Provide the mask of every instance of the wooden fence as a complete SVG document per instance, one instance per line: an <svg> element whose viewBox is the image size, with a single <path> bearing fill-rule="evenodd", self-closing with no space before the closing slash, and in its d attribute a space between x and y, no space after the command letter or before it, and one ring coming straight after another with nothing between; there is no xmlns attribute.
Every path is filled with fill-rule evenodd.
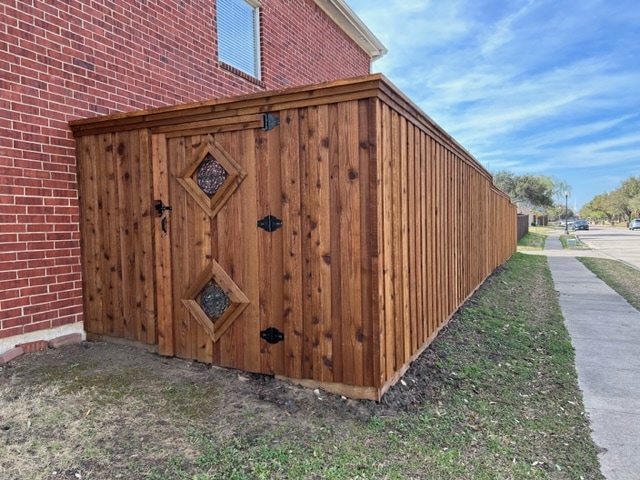
<svg viewBox="0 0 640 480"><path fill-rule="evenodd" d="M491 176L473 157L379 74L326 84L72 122L77 148L80 194L85 313L85 325L89 338L122 338L149 345L158 352L251 371L273 374L349 396L377 399L398 379L454 313L492 271L516 250L516 209L505 194L493 186ZM214 192L200 183L203 170L221 172ZM210 297L216 299L221 310L211 309Z"/></svg>
<svg viewBox="0 0 640 480"><path fill-rule="evenodd" d="M530 218L528 214L517 214L517 240L520 240L523 236L527 234L529 230L529 218Z"/></svg>

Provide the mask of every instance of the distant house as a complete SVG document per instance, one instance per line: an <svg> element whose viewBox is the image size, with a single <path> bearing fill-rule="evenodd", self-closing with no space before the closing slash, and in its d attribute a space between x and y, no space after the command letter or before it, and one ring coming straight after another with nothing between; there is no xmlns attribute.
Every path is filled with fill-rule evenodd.
<svg viewBox="0 0 640 480"><path fill-rule="evenodd" d="M342 0L190 0L178 2L166 0L76 0L61 2L16 0L0 6L0 88L2 92L0 126L0 353L14 346L83 331L78 199L74 141L67 122L76 119L270 90L367 74L372 60L386 53L384 47Z"/></svg>
<svg viewBox="0 0 640 480"><path fill-rule="evenodd" d="M548 215L544 214L539 211L527 207L520 204L516 204L517 206L518 215L526 215L528 218L528 225L547 226L549 221Z"/></svg>

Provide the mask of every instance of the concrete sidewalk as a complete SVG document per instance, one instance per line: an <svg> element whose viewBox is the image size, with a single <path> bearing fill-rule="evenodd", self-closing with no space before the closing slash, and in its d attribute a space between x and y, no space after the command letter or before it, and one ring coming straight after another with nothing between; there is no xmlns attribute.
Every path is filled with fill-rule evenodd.
<svg viewBox="0 0 640 480"><path fill-rule="evenodd" d="M579 385L582 390L586 412L591 421L592 437L600 450L599 458L603 475L609 480L640 480L640 383L640 313L578 261L574 256L594 256L593 251L562 249L558 233L547 237L544 253L548 255L548 262L556 289L559 293L559 301L575 352Z"/></svg>

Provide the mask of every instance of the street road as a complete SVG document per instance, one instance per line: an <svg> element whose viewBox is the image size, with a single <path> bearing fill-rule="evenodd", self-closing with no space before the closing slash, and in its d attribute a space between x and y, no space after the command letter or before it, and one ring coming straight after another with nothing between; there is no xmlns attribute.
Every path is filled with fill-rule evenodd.
<svg viewBox="0 0 640 480"><path fill-rule="evenodd" d="M585 243L591 248L599 251L604 254L632 265L640 270L640 230L631 231L625 228L597 225L590 225L590 231L578 231L574 232L570 230L570 233L574 233Z"/></svg>

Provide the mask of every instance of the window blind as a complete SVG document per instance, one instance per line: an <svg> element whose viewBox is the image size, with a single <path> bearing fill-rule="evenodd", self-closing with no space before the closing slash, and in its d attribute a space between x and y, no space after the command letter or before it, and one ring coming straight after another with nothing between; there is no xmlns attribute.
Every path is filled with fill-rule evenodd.
<svg viewBox="0 0 640 480"><path fill-rule="evenodd" d="M219 59L254 77L259 78L258 10L256 7L243 0L217 0L217 19L218 51Z"/></svg>

